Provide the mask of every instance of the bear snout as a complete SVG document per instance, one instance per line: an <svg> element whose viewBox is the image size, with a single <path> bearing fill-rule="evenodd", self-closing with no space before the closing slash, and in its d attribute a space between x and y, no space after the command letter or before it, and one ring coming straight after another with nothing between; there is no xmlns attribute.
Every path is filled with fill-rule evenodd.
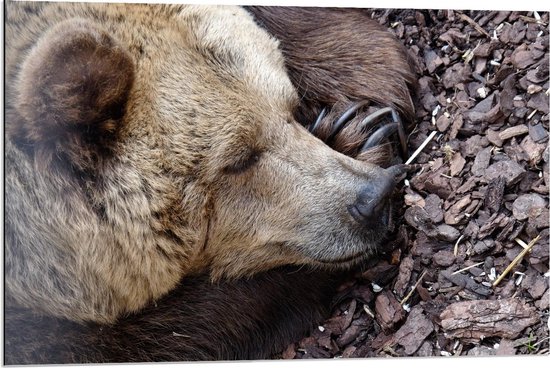
<svg viewBox="0 0 550 368"><path fill-rule="evenodd" d="M383 195L379 195L372 191L372 187L368 185L359 192L358 198L354 204L347 207L348 211L356 222L357 222L363 226L368 226L376 222L380 221L384 222L387 212L388 202L389 204L388 196Z"/></svg>
<svg viewBox="0 0 550 368"><path fill-rule="evenodd" d="M382 171L382 173L375 178L372 178L360 187L355 202L347 207L348 212L356 222L363 226L367 227L381 222L387 225L390 213L389 208L391 197L398 181L398 177L403 173L403 165L396 165Z"/></svg>

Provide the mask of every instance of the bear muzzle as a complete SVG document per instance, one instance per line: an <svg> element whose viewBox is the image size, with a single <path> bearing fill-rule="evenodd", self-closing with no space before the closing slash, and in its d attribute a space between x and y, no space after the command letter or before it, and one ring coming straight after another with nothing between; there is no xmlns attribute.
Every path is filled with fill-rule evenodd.
<svg viewBox="0 0 550 368"><path fill-rule="evenodd" d="M381 222L388 227L390 219L390 203L391 197L400 176L407 171L407 166L403 165L396 165L384 170L378 177L365 183L359 190L356 201L353 204L349 205L347 209L353 219L363 226L369 226Z"/></svg>

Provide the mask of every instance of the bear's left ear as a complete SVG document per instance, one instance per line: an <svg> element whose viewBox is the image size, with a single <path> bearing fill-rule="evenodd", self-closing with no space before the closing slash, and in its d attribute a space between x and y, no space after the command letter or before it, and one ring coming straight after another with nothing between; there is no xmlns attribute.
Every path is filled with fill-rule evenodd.
<svg viewBox="0 0 550 368"><path fill-rule="evenodd" d="M87 167L109 151L109 146L113 141L121 124L134 78L134 65L130 56L108 33L89 21L78 19L71 19L60 23L48 30L41 38L25 59L17 83L18 93L16 107L18 113L22 118L12 130L17 137L34 148L36 158L50 162L54 157L62 157L78 167Z"/></svg>

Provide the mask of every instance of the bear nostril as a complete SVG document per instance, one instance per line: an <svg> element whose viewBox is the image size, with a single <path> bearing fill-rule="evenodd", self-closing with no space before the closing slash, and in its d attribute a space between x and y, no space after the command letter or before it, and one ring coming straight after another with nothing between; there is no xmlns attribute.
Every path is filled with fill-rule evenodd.
<svg viewBox="0 0 550 368"><path fill-rule="evenodd" d="M362 224L367 224L371 222L375 222L381 220L383 220L382 216L385 208L388 203L388 197L374 199L367 203L363 203L357 202L355 204L348 207L348 211L356 221Z"/></svg>
<svg viewBox="0 0 550 368"><path fill-rule="evenodd" d="M348 211L356 221L362 224L366 224L370 222L376 222L383 220L381 217L383 213L395 186L395 182L392 176L388 176L384 175L376 180L368 183L361 187L356 200L354 204L348 207Z"/></svg>

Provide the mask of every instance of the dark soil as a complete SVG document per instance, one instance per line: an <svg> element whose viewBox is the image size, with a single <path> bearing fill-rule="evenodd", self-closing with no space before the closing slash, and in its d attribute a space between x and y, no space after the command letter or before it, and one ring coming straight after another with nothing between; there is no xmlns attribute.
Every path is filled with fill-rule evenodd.
<svg viewBox="0 0 550 368"><path fill-rule="evenodd" d="M401 222L392 239L378 257L344 286L330 318L300 342L289 346L281 356L286 359L348 357L549 354L549 186L550 182L548 137L549 119L549 14L542 12L423 10L376 10L371 13L406 45L418 75L416 127L409 137L411 152L421 145L433 131L438 132L413 162L423 167L408 176L408 180L400 189L404 204L397 215Z"/></svg>

